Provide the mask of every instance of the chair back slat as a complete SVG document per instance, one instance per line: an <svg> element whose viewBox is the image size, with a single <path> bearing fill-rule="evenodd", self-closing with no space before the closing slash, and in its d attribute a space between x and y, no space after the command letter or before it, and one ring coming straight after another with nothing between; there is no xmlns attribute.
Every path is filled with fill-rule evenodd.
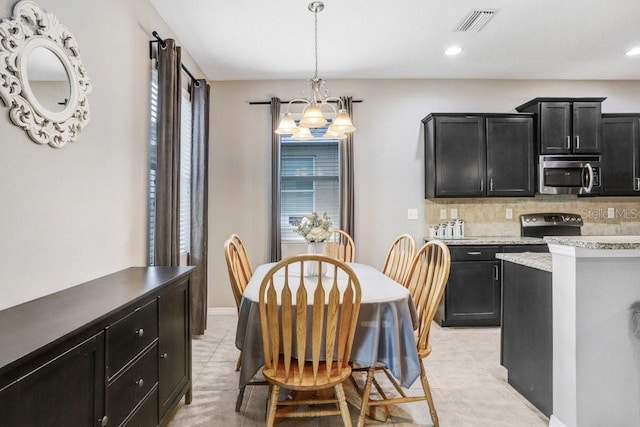
<svg viewBox="0 0 640 427"><path fill-rule="evenodd" d="M260 315L264 349L265 369L271 373L282 372L282 380L298 387L326 380L337 372L343 372L347 369L361 300L360 282L351 268L342 262L322 255L309 255L305 254L284 259L269 270L262 281L259 293ZM304 264L310 262L318 263L318 271L322 271L321 263L329 266L327 276L305 276L306 268ZM309 365L311 374L304 370L305 363ZM284 365L278 366L278 359L282 359Z"/></svg>
<svg viewBox="0 0 640 427"><path fill-rule="evenodd" d="M395 239L388 251L383 266L382 273L399 283L404 284L416 251L416 244L414 238L410 235L406 234L402 234Z"/></svg>
<svg viewBox="0 0 640 427"><path fill-rule="evenodd" d="M292 311L293 311L291 290L289 286L289 279L287 275L281 294L281 321L282 325L292 324L293 320ZM289 379L290 365L292 354L292 348L293 344L292 339L293 333L292 328L282 328L282 347L284 356L285 372L286 378Z"/></svg>
<svg viewBox="0 0 640 427"><path fill-rule="evenodd" d="M234 233L225 243L225 260L227 265L230 282L237 308L239 309L242 295L253 274L245 249L240 239Z"/></svg>
<svg viewBox="0 0 640 427"><path fill-rule="evenodd" d="M448 280L450 269L450 253L448 248L442 241L432 240L422 246L413 259L409 272L406 283L414 302L419 318L417 351L427 351L430 328L443 295Z"/></svg>
<svg viewBox="0 0 640 427"><path fill-rule="evenodd" d="M234 233L229 237L236 245L238 247L241 258L241 262L245 265L245 268L250 278L253 274L253 270L251 266L245 246L242 240L238 235Z"/></svg>

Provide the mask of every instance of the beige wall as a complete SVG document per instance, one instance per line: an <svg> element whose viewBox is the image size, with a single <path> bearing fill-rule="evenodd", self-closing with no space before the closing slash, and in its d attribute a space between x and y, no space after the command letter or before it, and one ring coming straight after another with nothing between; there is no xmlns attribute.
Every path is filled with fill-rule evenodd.
<svg viewBox="0 0 640 427"><path fill-rule="evenodd" d="M91 120L77 141L58 150L31 142L24 131L11 124L6 106L0 105L0 310L134 265L145 265L147 246L147 184L149 101L149 72L148 43L154 29L167 39L173 35L147 0L89 0L79 1L57 0L38 0L39 4L73 32L80 47L82 59L93 85L93 92L90 96ZM0 18L11 17L14 0L0 0ZM197 76L202 75L183 49L184 61Z"/></svg>
<svg viewBox="0 0 640 427"><path fill-rule="evenodd" d="M421 119L431 112L515 112L513 108L535 97L546 96L607 96L602 112L640 112L640 81L616 81L447 80L328 80L326 86L333 95L351 95L364 101L354 105L355 139L356 217L356 261L381 266L389 245L397 234L408 232L419 240L426 234L430 211L438 205L424 200L423 167L423 148ZM253 266L268 261L268 217L270 202L270 118L268 106L251 106L248 101L267 101L273 95L284 100L299 97L301 91L307 89L305 81L250 81L212 82L211 137L210 227L209 258L210 265L209 306L230 307L234 305L223 257L223 243L230 233L237 232L244 238ZM500 234L520 234L515 222L520 213L549 209L581 212L594 204L561 198L549 202L537 199L488 199L480 201L444 201L439 203L456 205L460 216L467 220L470 233L493 233L493 221L498 222ZM604 233L631 232L640 234L636 225L627 226L627 221L607 221L602 223ZM619 202L600 198L605 206L630 207L640 205L633 199ZM501 220L506 205L514 208L514 220L507 223ZM407 220L407 208L418 208L420 220ZM586 233L594 234L593 222L587 219ZM473 216L476 211L486 213Z"/></svg>

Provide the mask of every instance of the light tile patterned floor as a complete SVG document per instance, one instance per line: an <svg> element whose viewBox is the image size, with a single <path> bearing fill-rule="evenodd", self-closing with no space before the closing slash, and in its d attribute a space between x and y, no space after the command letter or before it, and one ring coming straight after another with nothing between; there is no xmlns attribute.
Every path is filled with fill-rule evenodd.
<svg viewBox="0 0 640 427"><path fill-rule="evenodd" d="M441 328L434 324L432 331L433 354L424 360L442 427L545 427L549 420L506 383L506 370L499 364L500 328ZM217 426L263 426L268 388L263 386L247 387L241 413L234 412L237 393L238 374L234 369L239 352L234 346L237 317L232 315L209 314L207 334L193 339L193 401L189 406L181 403L169 425L173 427ZM367 425L432 426L426 401L395 406L390 419L385 424L368 420ZM281 426L330 426L341 425L340 417L324 417L317 419L291 419L278 422ZM352 419L357 422L358 409L351 406ZM420 382L416 381L412 389L421 390Z"/></svg>

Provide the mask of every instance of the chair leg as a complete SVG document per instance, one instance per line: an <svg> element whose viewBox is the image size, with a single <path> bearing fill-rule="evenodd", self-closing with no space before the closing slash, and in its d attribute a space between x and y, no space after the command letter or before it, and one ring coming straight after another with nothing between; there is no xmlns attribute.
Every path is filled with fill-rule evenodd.
<svg viewBox="0 0 640 427"><path fill-rule="evenodd" d="M338 384L334 386L334 388L336 397L338 400L343 423L345 427L350 427L352 426L350 414L348 406L346 400L346 396L344 392L343 386L342 384Z"/></svg>
<svg viewBox="0 0 640 427"><path fill-rule="evenodd" d="M422 385L428 404L432 420L434 427L439 427L439 422L433 399L430 388L427 378L426 371L424 367L422 360L420 364L421 372L421 379Z"/></svg>
<svg viewBox="0 0 640 427"><path fill-rule="evenodd" d="M361 408L358 421L358 427L362 427L364 426L367 407L375 372L375 369L372 365L367 371L367 377L364 389L362 395Z"/></svg>
<svg viewBox="0 0 640 427"><path fill-rule="evenodd" d="M236 367L235 371L238 372L240 370L242 362L242 352L240 352L240 354L237 360Z"/></svg>
<svg viewBox="0 0 640 427"><path fill-rule="evenodd" d="M246 386L243 386L239 388L239 392L237 398L235 408L236 413L239 413L240 411Z"/></svg>
<svg viewBox="0 0 640 427"><path fill-rule="evenodd" d="M277 385L271 385L270 390L268 404L267 419L266 426L271 427L274 425L275 421L276 412L279 395L280 387Z"/></svg>

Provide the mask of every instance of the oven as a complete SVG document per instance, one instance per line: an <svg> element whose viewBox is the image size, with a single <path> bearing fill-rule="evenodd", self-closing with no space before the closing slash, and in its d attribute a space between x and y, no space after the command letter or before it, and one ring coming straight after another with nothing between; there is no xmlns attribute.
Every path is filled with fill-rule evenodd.
<svg viewBox="0 0 640 427"><path fill-rule="evenodd" d="M521 236L528 237L536 237L541 238L547 236L576 236L581 235L581 228L583 225L583 219L579 214L567 213L533 213L529 214L524 214L520 216L521 230Z"/></svg>
<svg viewBox="0 0 640 427"><path fill-rule="evenodd" d="M541 194L598 194L601 190L600 177L601 159L599 155L583 156L562 155L550 156L539 156L538 166L538 192Z"/></svg>

